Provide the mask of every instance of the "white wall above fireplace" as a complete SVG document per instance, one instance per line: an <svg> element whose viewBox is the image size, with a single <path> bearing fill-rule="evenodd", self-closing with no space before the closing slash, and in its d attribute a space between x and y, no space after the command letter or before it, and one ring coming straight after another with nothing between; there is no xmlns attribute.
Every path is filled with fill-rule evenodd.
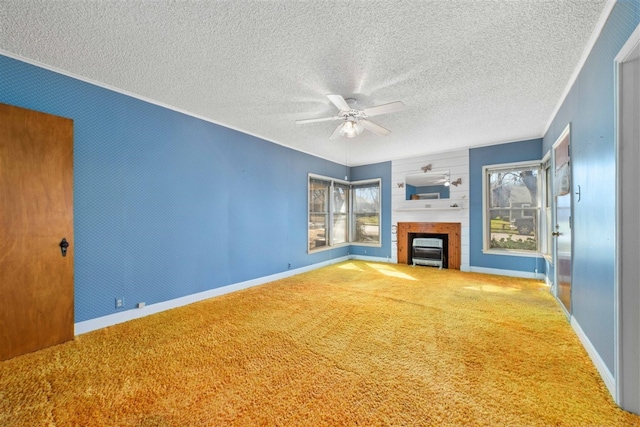
<svg viewBox="0 0 640 427"><path fill-rule="evenodd" d="M452 222L461 224L461 261L460 270L469 272L469 207L468 203L469 195L469 152L467 148L462 150L450 151L397 160L392 160L392 225L396 226L400 222ZM423 168L430 164L432 170L448 170L452 181L461 178L462 183L457 186L450 186L450 198L435 200L406 200L405 175L423 173ZM392 233L392 260L397 263L397 235Z"/></svg>

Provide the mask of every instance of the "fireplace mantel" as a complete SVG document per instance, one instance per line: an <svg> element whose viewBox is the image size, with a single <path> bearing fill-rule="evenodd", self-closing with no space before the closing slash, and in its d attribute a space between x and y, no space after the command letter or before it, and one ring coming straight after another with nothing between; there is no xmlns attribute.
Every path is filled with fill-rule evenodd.
<svg viewBox="0 0 640 427"><path fill-rule="evenodd" d="M461 223L431 222L399 222L397 229L397 257L398 263L405 264L409 264L409 252L408 243L409 233L423 233L444 234L448 234L448 268L459 270L461 262Z"/></svg>

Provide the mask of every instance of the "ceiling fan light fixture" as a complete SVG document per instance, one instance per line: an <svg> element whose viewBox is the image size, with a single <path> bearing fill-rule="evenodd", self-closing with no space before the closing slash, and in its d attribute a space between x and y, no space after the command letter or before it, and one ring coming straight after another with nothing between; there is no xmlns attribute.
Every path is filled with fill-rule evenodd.
<svg viewBox="0 0 640 427"><path fill-rule="evenodd" d="M344 99L341 95L329 94L327 96L332 104L339 110L335 116L306 119L296 120L295 123L299 124L320 122L338 120L343 121L334 130L329 139L334 139L341 136L349 138L353 138L361 134L365 129L379 136L385 136L390 135L391 131L367 119L371 116L375 116L395 112L404 109L405 105L400 101L393 102L359 110L349 105L349 102L355 104L356 100L352 98Z"/></svg>
<svg viewBox="0 0 640 427"><path fill-rule="evenodd" d="M364 129L362 125L359 123L351 120L347 120L343 125L340 131L340 134L348 138L353 138L362 133Z"/></svg>

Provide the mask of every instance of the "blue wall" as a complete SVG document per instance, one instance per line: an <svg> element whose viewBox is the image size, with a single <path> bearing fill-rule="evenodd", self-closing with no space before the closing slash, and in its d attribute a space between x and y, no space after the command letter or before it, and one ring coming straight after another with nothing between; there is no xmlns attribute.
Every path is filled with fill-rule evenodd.
<svg viewBox="0 0 640 427"><path fill-rule="evenodd" d="M614 58L640 21L640 0L617 2L595 46L578 77L544 137L543 152L548 152L566 126L571 122L571 144L574 191L580 184L581 196L579 203L574 196L573 210L572 314L613 374L615 363L614 339L615 313L614 289L615 283L615 232L616 222L615 203L616 162L615 141Z"/></svg>
<svg viewBox="0 0 640 427"><path fill-rule="evenodd" d="M411 201L411 196L415 194L432 193L437 193L440 195L440 199L446 199L450 197L450 188L444 185L432 186L427 186L417 187L406 184L406 199Z"/></svg>
<svg viewBox="0 0 640 427"><path fill-rule="evenodd" d="M382 199L381 226L381 234L382 246L380 247L362 246L350 245L350 254L357 255L385 258L389 259L391 256L391 243L390 239L391 233L391 162L380 163L350 168L352 182L353 181L363 180L377 178L382 178L382 188L381 195Z"/></svg>
<svg viewBox="0 0 640 427"><path fill-rule="evenodd" d="M534 160L542 160L542 139L529 140L469 149L469 164L470 184L469 188L470 206L470 268L477 267L529 272L533 275L534 271L544 272L545 265L541 258L533 257L499 255L483 253L483 210L482 197L483 166Z"/></svg>
<svg viewBox="0 0 640 427"><path fill-rule="evenodd" d="M0 55L0 102L74 119L74 184L75 322L115 313L114 298L124 296L127 310L142 301L151 304L287 270L289 262L294 269L349 254L349 246L307 255L307 176L309 172L342 179L348 169L344 166L305 154L211 123ZM390 164L357 168L367 178L382 177L386 206L390 201Z"/></svg>

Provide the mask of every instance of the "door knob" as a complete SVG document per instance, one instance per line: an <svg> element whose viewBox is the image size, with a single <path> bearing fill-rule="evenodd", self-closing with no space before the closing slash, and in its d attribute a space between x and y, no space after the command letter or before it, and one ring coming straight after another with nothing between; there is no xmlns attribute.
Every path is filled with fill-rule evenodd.
<svg viewBox="0 0 640 427"><path fill-rule="evenodd" d="M552 232L552 234L551 232L552 236L556 236L556 237L561 235L561 233L559 232Z"/></svg>
<svg viewBox="0 0 640 427"><path fill-rule="evenodd" d="M67 250L69 246L69 244L65 237L63 238L59 245L61 249L62 256L65 257L67 253Z"/></svg>

